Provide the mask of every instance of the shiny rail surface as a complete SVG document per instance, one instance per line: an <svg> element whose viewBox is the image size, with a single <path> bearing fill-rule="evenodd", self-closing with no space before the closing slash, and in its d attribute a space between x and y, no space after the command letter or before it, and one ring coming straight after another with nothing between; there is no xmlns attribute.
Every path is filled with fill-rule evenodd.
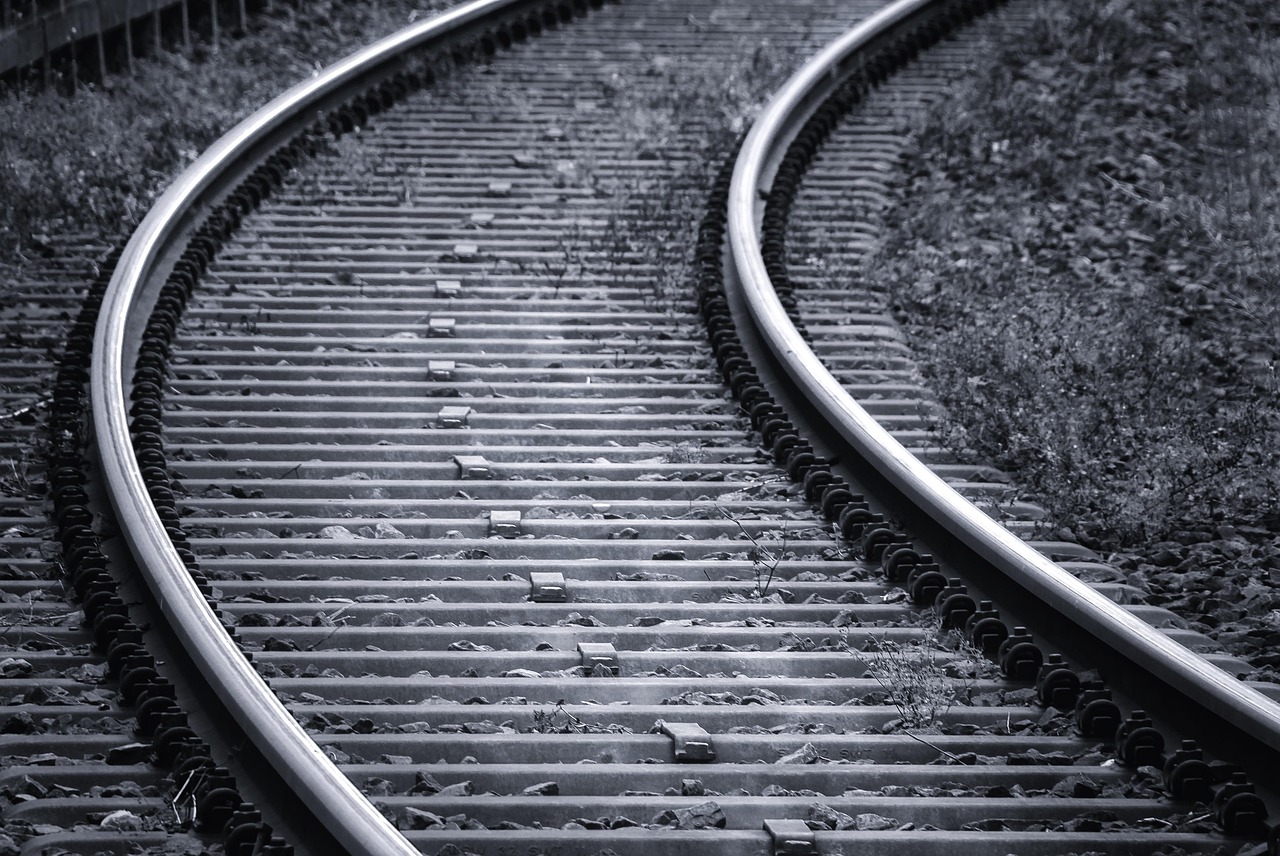
<svg viewBox="0 0 1280 856"><path fill-rule="evenodd" d="M1280 705L1197 657L1067 573L974 506L898 442L836 380L795 327L775 293L765 267L760 241L761 193L769 189L780 153L843 68L847 70L865 46L930 8L924 0L894 3L826 48L796 73L768 104L746 138L734 175L729 204L729 236L735 270L754 320L773 354L805 397L823 414L829 427L930 516L999 571L1046 602L1068 620L1212 711L1223 723L1257 739L1273 753L1280 753Z"/></svg>
<svg viewBox="0 0 1280 856"><path fill-rule="evenodd" d="M130 383L125 371L137 349L138 318L150 312L145 282L162 260L166 244L193 214L249 159L305 116L397 60L405 52L446 39L515 5L511 0L477 0L402 31L360 51L292 89L243 121L198 158L161 197L126 246L103 303L101 323L95 337L91 391L100 464L111 501L131 550L167 618L194 662L259 748L294 784L296 790L322 817L326 826L352 853L405 854L416 852L331 763L288 713L249 664L192 582L152 503L132 451L126 402Z"/></svg>

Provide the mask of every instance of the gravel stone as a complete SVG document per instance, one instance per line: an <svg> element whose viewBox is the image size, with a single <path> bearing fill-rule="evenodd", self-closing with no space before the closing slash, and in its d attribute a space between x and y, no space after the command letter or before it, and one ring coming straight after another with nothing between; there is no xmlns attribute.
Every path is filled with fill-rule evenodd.
<svg viewBox="0 0 1280 856"><path fill-rule="evenodd" d="M1052 793L1060 797L1077 798L1097 798L1101 793L1103 788L1087 776L1072 776L1058 783L1051 789Z"/></svg>
<svg viewBox="0 0 1280 856"><path fill-rule="evenodd" d="M394 784L385 778L374 777L366 780L360 789L366 796L375 797L381 797L390 796L396 793Z"/></svg>
<svg viewBox="0 0 1280 856"><path fill-rule="evenodd" d="M129 832L141 831L143 827L143 822L141 817L127 810L118 810L109 813L99 824L101 828L114 831Z"/></svg>
<svg viewBox="0 0 1280 856"><path fill-rule="evenodd" d="M401 827L410 830L419 830L442 827L446 824L444 818L431 812L411 807L406 807Z"/></svg>
<svg viewBox="0 0 1280 856"><path fill-rule="evenodd" d="M666 826L677 829L694 829L725 828L727 820L721 807L713 801L708 802L689 808L669 809L656 816L652 822L655 825Z"/></svg>
<svg viewBox="0 0 1280 856"><path fill-rule="evenodd" d="M379 521L374 528L374 537L377 539L405 539L407 536L393 525L385 521Z"/></svg>
<svg viewBox="0 0 1280 856"><path fill-rule="evenodd" d="M796 750L783 756L773 763L777 764L812 764L821 760L821 752L811 743L806 743Z"/></svg>
<svg viewBox="0 0 1280 856"><path fill-rule="evenodd" d="M32 734L37 733L40 729L30 714L24 711L20 711L9 718L0 729L0 733L9 734Z"/></svg>
<svg viewBox="0 0 1280 856"><path fill-rule="evenodd" d="M857 815L854 819L856 828L860 831L880 831L896 828L900 823L895 819L872 813L864 813Z"/></svg>
<svg viewBox="0 0 1280 856"><path fill-rule="evenodd" d="M152 744L137 742L111 748L108 752L106 760L108 765L130 765L145 762L151 757L153 748Z"/></svg>
<svg viewBox="0 0 1280 856"><path fill-rule="evenodd" d="M472 782L468 780L442 787L436 794L436 796L447 797L470 796L474 795L474 786Z"/></svg>
<svg viewBox="0 0 1280 856"><path fill-rule="evenodd" d="M810 806L807 817L809 821L818 823L828 829L837 830L846 830L856 827L857 821L853 817L824 804L816 803Z"/></svg>

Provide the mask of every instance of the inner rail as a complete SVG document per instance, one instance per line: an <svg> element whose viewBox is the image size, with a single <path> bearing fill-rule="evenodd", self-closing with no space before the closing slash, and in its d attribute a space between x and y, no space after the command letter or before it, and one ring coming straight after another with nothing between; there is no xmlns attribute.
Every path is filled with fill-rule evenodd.
<svg viewBox="0 0 1280 856"><path fill-rule="evenodd" d="M1235 679L1102 596L1019 539L963 497L900 444L839 385L792 323L767 274L760 235L764 204L782 156L807 119L839 84L857 72L868 50L948 9L947 0L899 0L873 15L817 54L790 78L764 108L745 140L730 185L728 221L732 276L727 277L726 288L736 288L761 338L792 384L825 423L822 427L841 439L921 512L1005 577L1046 604L1063 619L1206 710L1222 725L1268 752L1274 770L1280 762L1280 705Z"/></svg>

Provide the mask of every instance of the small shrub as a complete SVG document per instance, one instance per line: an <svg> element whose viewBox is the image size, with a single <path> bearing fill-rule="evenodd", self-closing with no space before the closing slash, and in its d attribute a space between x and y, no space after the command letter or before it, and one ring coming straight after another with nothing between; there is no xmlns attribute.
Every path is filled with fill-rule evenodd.
<svg viewBox="0 0 1280 856"><path fill-rule="evenodd" d="M992 665L956 633L941 634L931 627L911 642L900 642L884 637L874 640L875 657L870 660L866 676L874 678L888 694L888 699L897 709L904 728L909 730L934 729L939 719L961 698L965 697L974 679L990 675Z"/></svg>

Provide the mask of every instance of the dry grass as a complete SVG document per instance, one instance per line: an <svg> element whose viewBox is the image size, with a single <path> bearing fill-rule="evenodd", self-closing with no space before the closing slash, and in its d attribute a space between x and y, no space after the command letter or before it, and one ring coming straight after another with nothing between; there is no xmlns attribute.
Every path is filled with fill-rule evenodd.
<svg viewBox="0 0 1280 856"><path fill-rule="evenodd" d="M408 24L412 18L449 5L446 0L417 4L404 0L380 0L361 4L322 2L299 5L276 4L276 12L255 17L245 38L225 41L217 55L198 43L188 54L169 53L136 62L137 76L114 75L103 84L82 87L75 98L29 91L0 95L0 199L0 270L37 258L63 235L91 235L96 243L117 244L139 220L172 177L235 122L322 65L334 61L359 46Z"/></svg>
<svg viewBox="0 0 1280 856"><path fill-rule="evenodd" d="M885 244L867 275L890 294L927 354L926 369L952 415L942 430L953 446L1013 469L1062 524L1091 543L1112 549L1170 536L1190 520L1255 525L1280 496L1280 386L1275 375L1280 341L1280 241L1280 44L1275 37L1280 11L1265 2L1092 1L1039 9L1029 37L991 48L996 61L941 106L918 141Z"/></svg>

